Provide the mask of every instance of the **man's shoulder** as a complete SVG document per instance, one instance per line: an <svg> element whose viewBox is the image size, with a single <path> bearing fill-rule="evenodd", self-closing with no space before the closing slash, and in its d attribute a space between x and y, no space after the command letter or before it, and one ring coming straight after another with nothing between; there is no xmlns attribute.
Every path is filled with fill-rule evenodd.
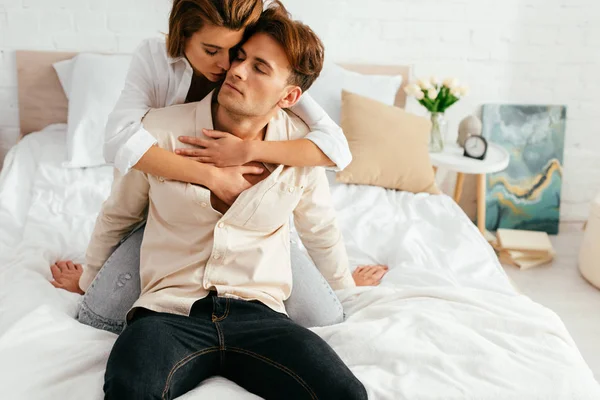
<svg viewBox="0 0 600 400"><path fill-rule="evenodd" d="M156 138L160 147L170 149L174 148L174 144L171 139L184 135L191 136L195 135L196 108L196 103L190 103L149 110L142 120L143 127Z"/></svg>
<svg viewBox="0 0 600 400"><path fill-rule="evenodd" d="M283 109L278 111L278 112L274 119L278 126L281 130L280 135L282 140L291 140L300 139L306 136L310 130L304 121L295 114L287 109Z"/></svg>

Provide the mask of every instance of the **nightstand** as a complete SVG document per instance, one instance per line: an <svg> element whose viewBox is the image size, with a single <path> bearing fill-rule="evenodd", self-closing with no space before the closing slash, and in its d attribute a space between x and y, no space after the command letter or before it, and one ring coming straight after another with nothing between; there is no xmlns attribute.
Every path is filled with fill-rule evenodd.
<svg viewBox="0 0 600 400"><path fill-rule="evenodd" d="M503 170L508 166L510 157L508 152L503 148L493 143L489 143L485 160L477 160L463 156L463 148L455 144L447 144L443 152L435 153L430 153L430 159L435 171L439 168L443 168L457 173L457 178L454 193L454 200L458 203L461 197L464 180L464 174L473 174L477 175L477 226L481 233L486 236L485 222L486 204L486 174L491 173L499 172Z"/></svg>

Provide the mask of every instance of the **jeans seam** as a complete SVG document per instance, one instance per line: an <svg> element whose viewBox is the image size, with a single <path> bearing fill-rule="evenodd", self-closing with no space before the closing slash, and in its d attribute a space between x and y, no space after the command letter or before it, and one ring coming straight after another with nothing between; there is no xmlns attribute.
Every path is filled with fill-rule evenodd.
<svg viewBox="0 0 600 400"><path fill-rule="evenodd" d="M185 357L176 363L171 370L167 378L161 399L166 399L166 395L170 387L171 381L174 374L177 370L192 360L196 358L201 355L206 354L210 352L217 351L218 348L214 346L191 354Z"/></svg>
<svg viewBox="0 0 600 400"><path fill-rule="evenodd" d="M215 318L213 322L219 322L224 320L228 316L230 309L230 299L228 298L226 298L226 308L225 312L222 317Z"/></svg>
<svg viewBox="0 0 600 400"><path fill-rule="evenodd" d="M255 353L251 351L239 348L231 347L227 350L251 356L252 357L265 362L287 374L294 379L308 392L312 399L317 400L319 399L314 392L304 380L290 369L272 360L265 356Z"/></svg>
<svg viewBox="0 0 600 400"><path fill-rule="evenodd" d="M220 367L221 371L223 371L225 363L224 357L224 353L226 349L224 336L221 330L221 328L218 322L215 322L215 326L219 337L220 362Z"/></svg>

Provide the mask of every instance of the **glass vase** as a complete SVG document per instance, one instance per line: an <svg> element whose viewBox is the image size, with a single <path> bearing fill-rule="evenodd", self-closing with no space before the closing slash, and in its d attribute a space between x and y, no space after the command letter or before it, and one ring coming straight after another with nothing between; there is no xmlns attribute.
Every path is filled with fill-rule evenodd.
<svg viewBox="0 0 600 400"><path fill-rule="evenodd" d="M432 125L430 134L429 151L432 152L442 152L444 149L444 139L446 131L447 126L447 122L444 117L444 114L439 112L430 112L430 118Z"/></svg>

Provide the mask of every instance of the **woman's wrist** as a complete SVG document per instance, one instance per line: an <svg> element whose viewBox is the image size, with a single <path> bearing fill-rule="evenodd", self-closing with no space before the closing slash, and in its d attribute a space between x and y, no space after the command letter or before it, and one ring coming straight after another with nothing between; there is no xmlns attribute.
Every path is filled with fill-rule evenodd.
<svg viewBox="0 0 600 400"><path fill-rule="evenodd" d="M262 153L263 146L260 146L265 142L258 140L253 140L247 141L245 143L246 162L257 161L262 161L263 154Z"/></svg>
<svg viewBox="0 0 600 400"><path fill-rule="evenodd" d="M212 165L205 164L198 162L194 162L195 168L193 175L193 179L190 183L198 185L206 186L207 188L212 189L218 180L217 176L218 168Z"/></svg>

